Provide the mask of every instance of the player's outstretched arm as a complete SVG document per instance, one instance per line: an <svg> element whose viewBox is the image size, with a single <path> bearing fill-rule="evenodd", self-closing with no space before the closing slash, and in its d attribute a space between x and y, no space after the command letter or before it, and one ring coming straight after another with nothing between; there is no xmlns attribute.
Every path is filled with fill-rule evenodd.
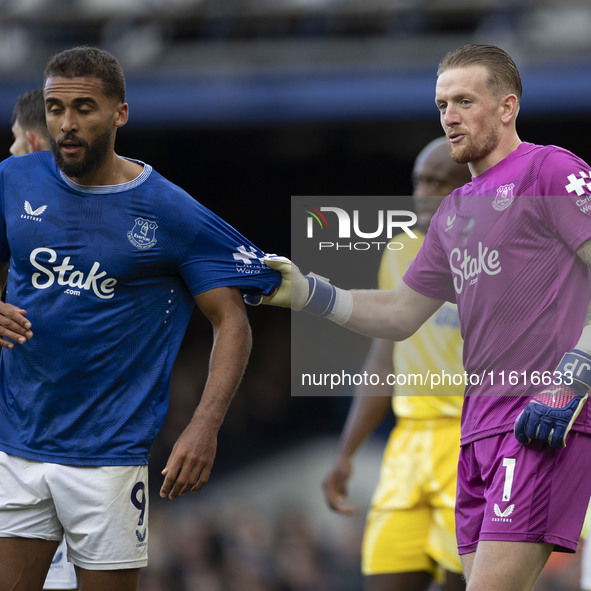
<svg viewBox="0 0 591 591"><path fill-rule="evenodd" d="M296 265L284 257L266 257L265 264L281 273L282 281L275 293L269 296L258 296L254 299L246 297L245 301L250 304L263 304L284 307L329 319L353 331L371 337L399 341L410 337L444 302L428 297L412 289L402 282L395 290L344 290L332 285L328 279L311 273L303 275Z"/></svg>
<svg viewBox="0 0 591 591"><path fill-rule="evenodd" d="M237 289L224 287L210 290L194 297L198 306L212 324L214 335L213 347L210 358L208 378L199 404L190 422L174 445L172 452L162 473L165 477L160 492L162 498L168 497L173 500L190 492L196 493L207 483L213 464L217 447L217 436L229 405L244 373L252 343L251 332L244 305L240 293Z"/></svg>
<svg viewBox="0 0 591 591"><path fill-rule="evenodd" d="M323 480L323 489L326 501L331 509L344 515L352 515L358 510L348 502L348 482L353 472L353 456L361 445L374 431L391 409L391 401L392 389L384 378L382 386L359 386L355 391L355 397L352 402L340 439L337 457ZM375 375L384 376L393 372L393 364L392 359L394 343L389 341L374 339L364 365L363 370Z"/></svg>

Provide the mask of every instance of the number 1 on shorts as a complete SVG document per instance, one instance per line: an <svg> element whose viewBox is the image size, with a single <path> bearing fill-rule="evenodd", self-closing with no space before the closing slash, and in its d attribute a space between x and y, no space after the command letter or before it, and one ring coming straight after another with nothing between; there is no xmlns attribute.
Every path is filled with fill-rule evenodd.
<svg viewBox="0 0 591 591"><path fill-rule="evenodd" d="M511 496L512 485L513 483L515 466L516 460L513 458L503 458L503 465L506 469L502 501L509 501Z"/></svg>

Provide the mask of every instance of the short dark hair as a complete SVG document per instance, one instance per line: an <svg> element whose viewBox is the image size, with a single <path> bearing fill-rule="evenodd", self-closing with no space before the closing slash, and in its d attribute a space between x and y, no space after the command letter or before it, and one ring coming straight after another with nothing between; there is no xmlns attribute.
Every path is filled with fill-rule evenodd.
<svg viewBox="0 0 591 591"><path fill-rule="evenodd" d="M31 131L42 132L47 135L44 100L43 93L43 88L39 87L19 95L13 109L11 121L11 127L18 121L18 123L24 131Z"/></svg>
<svg viewBox="0 0 591 591"><path fill-rule="evenodd" d="M468 44L448 52L440 62L437 72L438 76L448 69L460 68L478 65L484 66L488 71L488 82L492 92L497 96L508 93L515 94L520 101L522 94L522 85L520 75L516 65L508 53L496 46L483 44Z"/></svg>
<svg viewBox="0 0 591 591"><path fill-rule="evenodd" d="M47 64L44 73L44 83L48 78L56 76L68 78L81 77L96 77L102 81L104 95L120 102L125 102L125 77L121 66L117 59L107 51L94 47L80 46L66 50L54 55Z"/></svg>

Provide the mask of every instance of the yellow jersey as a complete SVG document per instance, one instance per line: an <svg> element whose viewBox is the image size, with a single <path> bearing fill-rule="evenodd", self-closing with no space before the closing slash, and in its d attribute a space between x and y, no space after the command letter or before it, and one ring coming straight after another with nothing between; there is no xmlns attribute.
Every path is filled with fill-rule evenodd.
<svg viewBox="0 0 591 591"><path fill-rule="evenodd" d="M393 409L397 417L424 419L442 417L461 417L461 411L465 381L462 360L463 341L460 330L460 324L456 305L446 302L425 323L414 335L404 341L395 343L393 356L394 372L396 376L393 400ZM393 238L392 242L403 244L400 250L385 250L380 265L378 276L378 284L381 289L391 290L399 285L405 272L416 256L424 240L424 235L414 229L419 238L414 239L404 233Z"/></svg>

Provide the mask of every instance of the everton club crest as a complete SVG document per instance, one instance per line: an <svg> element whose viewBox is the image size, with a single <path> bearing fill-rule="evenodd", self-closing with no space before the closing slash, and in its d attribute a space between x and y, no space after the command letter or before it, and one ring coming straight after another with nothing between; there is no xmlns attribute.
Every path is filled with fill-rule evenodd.
<svg viewBox="0 0 591 591"><path fill-rule="evenodd" d="M492 204L493 209L497 211L502 211L506 209L510 206L513 201L515 197L513 191L515 187L514 183L503 185L497 188L497 194Z"/></svg>
<svg viewBox="0 0 591 591"><path fill-rule="evenodd" d="M143 250L152 248L157 242L155 235L155 232L158 227L157 223L140 217L135 219L135 225L131 230L127 232L127 236L132 245L139 249Z"/></svg>

